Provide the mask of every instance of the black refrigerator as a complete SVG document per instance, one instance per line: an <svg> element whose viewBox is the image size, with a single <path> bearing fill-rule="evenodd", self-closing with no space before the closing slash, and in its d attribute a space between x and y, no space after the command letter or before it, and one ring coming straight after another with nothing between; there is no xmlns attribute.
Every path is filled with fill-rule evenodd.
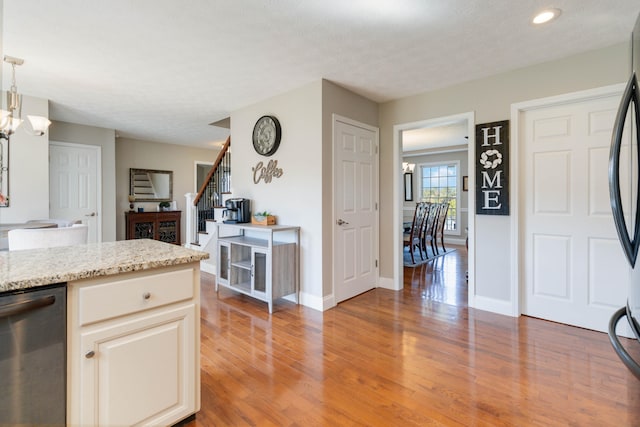
<svg viewBox="0 0 640 427"><path fill-rule="evenodd" d="M619 239L631 268L631 278L628 294L627 305L615 312L609 323L608 334L615 351L626 366L640 380L640 363L633 358L621 343L616 334L616 326L625 316L635 336L640 342L640 265L637 261L640 244L640 91L638 84L640 73L640 16L637 17L631 39L631 74L623 95L614 126L609 165L609 183L612 211ZM634 195L630 204L625 207L621 197L621 185L630 187ZM633 172L629 183L620 183L620 165L628 165ZM630 156L621 156L621 148L630 137Z"/></svg>

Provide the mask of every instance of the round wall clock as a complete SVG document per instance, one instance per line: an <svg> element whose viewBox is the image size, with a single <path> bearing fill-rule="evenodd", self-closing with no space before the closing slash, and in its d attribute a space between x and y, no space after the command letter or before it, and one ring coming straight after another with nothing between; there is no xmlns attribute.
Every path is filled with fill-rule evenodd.
<svg viewBox="0 0 640 427"><path fill-rule="evenodd" d="M279 122L276 117L266 115L258 119L253 130L253 144L255 151L259 154L266 156L270 156L274 154L278 148L281 137L281 128Z"/></svg>

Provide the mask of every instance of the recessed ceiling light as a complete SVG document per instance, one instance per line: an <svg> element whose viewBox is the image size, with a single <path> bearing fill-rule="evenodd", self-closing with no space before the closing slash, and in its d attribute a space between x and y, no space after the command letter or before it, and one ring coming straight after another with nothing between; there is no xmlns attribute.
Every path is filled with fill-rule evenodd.
<svg viewBox="0 0 640 427"><path fill-rule="evenodd" d="M560 9L553 8L551 9L547 9L542 11L535 15L532 21L535 24L543 24L551 21L557 18L561 13Z"/></svg>

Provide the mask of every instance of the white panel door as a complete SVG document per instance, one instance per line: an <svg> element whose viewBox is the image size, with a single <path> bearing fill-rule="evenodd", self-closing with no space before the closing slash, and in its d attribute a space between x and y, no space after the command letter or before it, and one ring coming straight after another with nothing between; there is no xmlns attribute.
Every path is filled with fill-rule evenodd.
<svg viewBox="0 0 640 427"><path fill-rule="evenodd" d="M335 199L334 250L334 290L336 302L343 301L374 288L377 280L377 172L377 131L335 120L334 147L335 151L334 176Z"/></svg>
<svg viewBox="0 0 640 427"><path fill-rule="evenodd" d="M100 164L100 147L96 146L51 142L49 149L50 177L49 181L50 191L50 218L76 220L88 225L88 243L101 242L101 217L99 208L101 193Z"/></svg>
<svg viewBox="0 0 640 427"><path fill-rule="evenodd" d="M588 100L530 110L523 113L520 122L521 166L524 227L523 231L524 271L523 314L605 332L612 313L626 304L630 270L617 237L609 201L608 178L608 159L613 125L620 97L611 96L594 100ZM629 167L620 173L622 181L628 181ZM624 194L629 198L630 190L626 187Z"/></svg>

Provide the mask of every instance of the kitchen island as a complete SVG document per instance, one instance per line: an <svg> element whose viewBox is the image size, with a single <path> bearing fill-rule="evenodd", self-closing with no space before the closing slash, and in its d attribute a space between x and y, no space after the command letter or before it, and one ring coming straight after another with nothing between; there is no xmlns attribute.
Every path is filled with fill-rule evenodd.
<svg viewBox="0 0 640 427"><path fill-rule="evenodd" d="M200 314L199 261L207 258L208 254L153 240L130 240L126 241L32 250L0 252L0 293L24 291L57 283L67 283L67 380L66 425L171 425L195 414L200 408L199 318Z"/></svg>

